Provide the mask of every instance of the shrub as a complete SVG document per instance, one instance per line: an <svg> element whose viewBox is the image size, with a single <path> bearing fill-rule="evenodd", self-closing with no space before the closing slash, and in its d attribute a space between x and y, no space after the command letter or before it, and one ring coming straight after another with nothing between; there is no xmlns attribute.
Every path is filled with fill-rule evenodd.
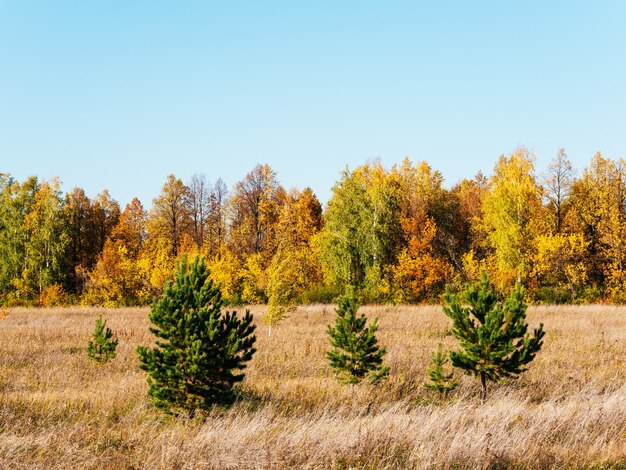
<svg viewBox="0 0 626 470"><path fill-rule="evenodd" d="M39 302L40 306L45 308L58 306L63 305L67 303L67 296L64 291L60 284L51 284L43 289L40 295Z"/></svg>
<svg viewBox="0 0 626 470"><path fill-rule="evenodd" d="M329 287L322 283L314 283L308 287L299 295L298 300L299 303L306 304L320 303L327 304L333 303L334 299L340 296L340 292L335 288Z"/></svg>
<svg viewBox="0 0 626 470"><path fill-rule="evenodd" d="M565 288L553 287L542 287L538 289L536 296L538 301L543 304L554 304L558 305L562 304L566 304L572 301L572 295L570 291Z"/></svg>

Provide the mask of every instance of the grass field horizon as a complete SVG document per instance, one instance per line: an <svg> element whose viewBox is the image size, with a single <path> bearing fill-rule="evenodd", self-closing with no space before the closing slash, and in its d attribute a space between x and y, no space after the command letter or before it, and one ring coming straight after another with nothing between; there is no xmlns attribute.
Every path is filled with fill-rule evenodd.
<svg viewBox="0 0 626 470"><path fill-rule="evenodd" d="M542 322L546 331L543 348L520 379L489 385L487 404L480 406L478 381L456 370L461 385L448 401L438 401L423 385L432 352L441 341L447 349L456 347L456 340L449 334L450 322L438 306L365 306L359 311L379 320L379 340L388 350L385 360L392 370L389 378L378 386L342 386L333 377L324 354L329 347L325 327L334 320L334 305L302 305L268 335L260 320L266 306L248 306L255 317L258 350L246 371L241 399L230 409L215 409L200 419L172 418L155 409L146 394L145 373L139 369L135 347L154 341L147 329L149 308L114 309L79 307L44 309L13 308L0 319L0 467L5 468L404 468L626 468L626 307L599 305L530 307L527 318L531 328ZM101 367L89 360L85 351L96 319L101 313L119 340L117 357Z"/></svg>

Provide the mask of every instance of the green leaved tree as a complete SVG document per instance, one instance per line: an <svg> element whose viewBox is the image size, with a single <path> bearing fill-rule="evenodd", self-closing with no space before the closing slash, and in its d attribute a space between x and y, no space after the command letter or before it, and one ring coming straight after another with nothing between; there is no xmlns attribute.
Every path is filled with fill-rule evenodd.
<svg viewBox="0 0 626 470"><path fill-rule="evenodd" d="M223 302L219 288L209 278L210 273L204 261L197 257L189 264L184 256L177 268L173 284L167 283L161 298L153 304L149 319L153 325L150 330L157 338L155 347L151 348L141 346L137 348L141 368L148 372L149 395L153 397L156 406L174 414L187 412L193 415L196 409L207 409L216 404L230 404L235 397L234 385L244 379L242 371L255 352L253 345L256 340L252 316L248 311L239 319L236 312L222 311Z"/></svg>
<svg viewBox="0 0 626 470"><path fill-rule="evenodd" d="M461 296L450 293L445 293L443 311L453 322L452 334L459 340L460 350L450 352L452 364L480 378L482 388L480 401L484 404L487 394L487 380L497 381L505 377L516 378L519 374L527 369L526 365L533 360L537 352L541 349L544 333L542 324L534 330L532 337L527 331L526 314L527 305L524 301L524 291L519 282L506 301L502 303L498 299L498 295L489 282L489 278L484 272L479 282L469 286ZM461 302L465 302L469 305L464 307Z"/></svg>
<svg viewBox="0 0 626 470"><path fill-rule="evenodd" d="M338 305L336 309L336 322L334 327L329 325L327 330L333 349L327 352L327 357L339 381L343 383L352 384L358 383L367 377L373 384L378 382L389 374L389 368L383 365L383 358L387 348L379 346L375 334L378 328L377 319L366 326L367 319L365 315L356 316L360 304L352 292L338 300Z"/></svg>
<svg viewBox="0 0 626 470"><path fill-rule="evenodd" d="M88 357L101 364L116 356L116 348L118 344L118 340L112 340L113 334L111 329L106 327L106 320L103 321L102 316L96 319L94 332L92 341L89 341L87 349Z"/></svg>

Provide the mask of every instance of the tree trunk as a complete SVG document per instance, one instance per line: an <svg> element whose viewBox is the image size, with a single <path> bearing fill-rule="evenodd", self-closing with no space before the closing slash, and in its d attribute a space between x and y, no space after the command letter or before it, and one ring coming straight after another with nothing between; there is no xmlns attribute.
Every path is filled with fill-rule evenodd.
<svg viewBox="0 0 626 470"><path fill-rule="evenodd" d="M481 385L482 389L481 390L481 405L485 403L486 401L487 393L486 380L486 376L484 372L480 372Z"/></svg>

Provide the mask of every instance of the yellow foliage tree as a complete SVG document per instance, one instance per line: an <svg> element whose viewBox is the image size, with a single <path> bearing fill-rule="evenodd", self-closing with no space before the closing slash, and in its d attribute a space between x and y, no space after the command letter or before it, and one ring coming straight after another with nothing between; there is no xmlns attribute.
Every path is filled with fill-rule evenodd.
<svg viewBox="0 0 626 470"><path fill-rule="evenodd" d="M118 224L113 229L111 233L111 237L113 241L123 244L127 249L129 256L136 258L143 244L146 235L145 230L145 213L141 202L135 197L125 208L120 215Z"/></svg>
<svg viewBox="0 0 626 470"><path fill-rule="evenodd" d="M274 255L267 271L267 286L268 308L264 320L268 327L268 334L271 334L271 328L285 317L288 312L293 310L297 297L308 287L321 280L321 267L311 245L311 241L321 226L321 205L309 187L301 192L293 189L289 194L287 200L281 211L277 228L277 232L281 234L277 251Z"/></svg>
<svg viewBox="0 0 626 470"><path fill-rule="evenodd" d="M394 298L395 302L433 300L442 291L446 283L451 280L453 271L450 261L458 256L461 240L455 232L451 194L443 186L443 177L440 172L433 170L427 162L423 161L414 166L406 157L401 165L393 168L392 173L396 175L400 183L400 194L402 195L400 224L405 244L397 256L397 265L393 268L395 291Z"/></svg>
<svg viewBox="0 0 626 470"><path fill-rule="evenodd" d="M462 257L462 279L456 279L457 284L461 284L463 282L475 283L479 281L483 273L489 273L489 271L486 259L477 257L475 251L472 249L466 253Z"/></svg>
<svg viewBox="0 0 626 470"><path fill-rule="evenodd" d="M161 295L165 281L170 279L174 271L176 259L172 254L172 249L171 240L167 238L149 235L145 241L138 255L137 264L141 276L145 281L143 288L145 295L150 297L155 298Z"/></svg>
<svg viewBox="0 0 626 470"><path fill-rule="evenodd" d="M541 192L534 175L534 158L524 147L507 156L502 155L495 166L488 193L483 200L484 225L490 245L494 251L496 265L499 271L500 282L511 283L517 279L526 281L532 270L531 261L533 256L534 238L546 231L544 209L541 203Z"/></svg>
<svg viewBox="0 0 626 470"><path fill-rule="evenodd" d="M451 265L441 258L434 255L431 244L437 233L437 228L433 220L424 214L422 217L404 218L402 224L408 240L408 246L402 250L398 258L398 263L394 270L394 278L397 291L395 298L397 302L430 300L434 297L433 293L440 292L452 276L453 271Z"/></svg>
<svg viewBox="0 0 626 470"><path fill-rule="evenodd" d="M144 244L145 234L145 215L140 201L136 198L128 204L120 215L117 225L111 230L111 235L105 242L104 248L98 257L96 265L88 274L87 288L83 298L83 303L108 306L139 305L148 303L151 299L152 291L148 286L146 271L142 272L138 258Z"/></svg>
<svg viewBox="0 0 626 470"><path fill-rule="evenodd" d="M180 251L181 244L186 237L193 237L192 230L192 223L188 205L189 189L185 186L181 180L172 175L168 175L167 179L159 196L153 200L153 206L149 216L147 227L148 237L152 239L157 238L161 238L163 242L167 244L171 257L176 259Z"/></svg>
<svg viewBox="0 0 626 470"><path fill-rule="evenodd" d="M585 259L588 243L582 234L568 234L559 233L542 235L536 239L536 251L534 263L535 274L541 284L553 287L565 286L570 294L570 302L574 301L579 290L587 282L587 267Z"/></svg>
<svg viewBox="0 0 626 470"><path fill-rule="evenodd" d="M608 300L619 303L626 302L626 239L626 172L624 160L615 161L608 159L597 153L593 158L589 166L571 187L570 208L567 219L569 230L583 234L587 243L586 263L588 267L589 283L596 286L603 286Z"/></svg>
<svg viewBox="0 0 626 470"><path fill-rule="evenodd" d="M136 261L130 254L128 249L124 244L107 239L103 250L99 257L95 269L89 273L86 292L83 297L83 302L90 305L101 305L108 307L145 304L149 301L141 273Z"/></svg>
<svg viewBox="0 0 626 470"><path fill-rule="evenodd" d="M242 302L241 295L241 286L242 282L241 275L240 260L230 250L223 250L220 256L216 256L207 262L210 273L210 279L217 285L219 285L223 298L228 302L232 304L238 304Z"/></svg>
<svg viewBox="0 0 626 470"><path fill-rule="evenodd" d="M232 252L242 259L249 255L260 254L261 263L265 269L277 247L277 238L276 227L281 207L285 200L285 192L276 177L276 173L267 165L256 165L254 169L246 175L242 181L238 182L235 186L229 202L231 215L230 226L230 248Z"/></svg>
<svg viewBox="0 0 626 470"><path fill-rule="evenodd" d="M251 255L246 258L244 265L239 274L241 281L241 301L246 304L258 304L266 302L267 274L264 266L263 253L257 253Z"/></svg>

